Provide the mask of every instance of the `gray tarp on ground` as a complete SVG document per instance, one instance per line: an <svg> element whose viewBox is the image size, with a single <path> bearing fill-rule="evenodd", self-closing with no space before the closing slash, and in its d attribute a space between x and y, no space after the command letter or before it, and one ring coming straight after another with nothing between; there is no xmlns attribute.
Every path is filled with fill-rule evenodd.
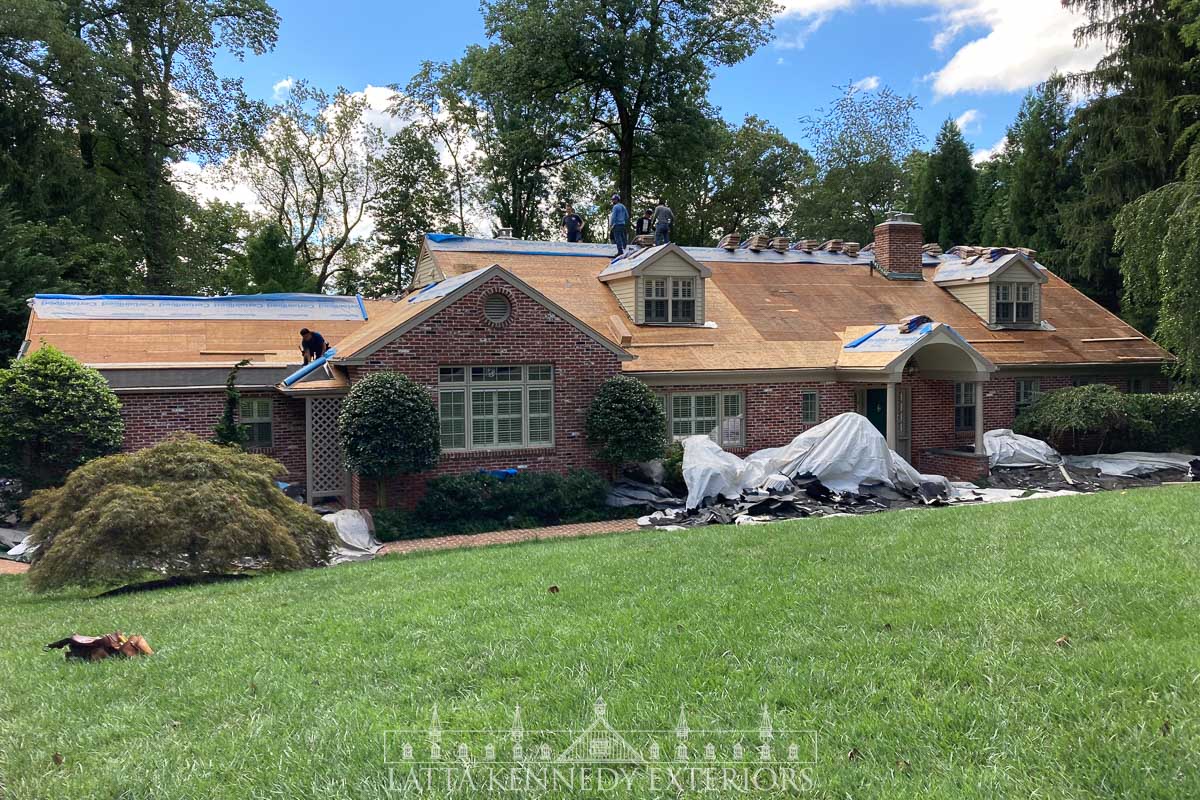
<svg viewBox="0 0 1200 800"><path fill-rule="evenodd" d="M1062 463L1062 456L1052 447L1044 441L1015 433L1009 429L996 429L984 433L984 447L989 459L990 468L1007 467L1055 466Z"/></svg>
<svg viewBox="0 0 1200 800"><path fill-rule="evenodd" d="M721 494L729 497L763 486L770 476L780 473L789 477L811 475L836 492L859 492L861 486L880 485L902 490L916 491L923 481L943 484L949 493L949 483L942 476L923 476L896 453L889 449L885 438L866 417L848 411L802 433L785 446L757 451L744 459L727 452L706 436L692 436L684 440L683 476L689 491L686 505L690 509L698 508L704 500Z"/></svg>
<svg viewBox="0 0 1200 800"><path fill-rule="evenodd" d="M331 565L349 562L371 560L383 546L373 535L372 526L366 512L350 509L345 509L334 513L321 517L333 526L337 532L338 539Z"/></svg>
<svg viewBox="0 0 1200 800"><path fill-rule="evenodd" d="M1187 471L1191 461L1196 460L1196 456L1177 453L1154 453L1130 451L1121 453L1084 456L1068 456L1064 459L1070 467L1081 469L1096 469L1105 475L1127 477L1136 477L1146 475L1159 470L1170 469Z"/></svg>
<svg viewBox="0 0 1200 800"><path fill-rule="evenodd" d="M1196 456L1178 453L1155 453L1131 451L1121 453L1080 456L1062 456L1048 444L1040 440L1017 434L1006 428L986 432L984 442L991 467L1025 467L1065 465L1074 469L1094 469L1105 475L1119 477L1139 477L1161 470L1169 469L1186 471Z"/></svg>

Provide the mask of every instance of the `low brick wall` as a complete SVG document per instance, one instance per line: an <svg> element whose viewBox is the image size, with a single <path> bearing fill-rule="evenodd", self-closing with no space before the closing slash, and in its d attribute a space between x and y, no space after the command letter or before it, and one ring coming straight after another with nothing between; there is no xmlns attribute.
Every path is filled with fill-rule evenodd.
<svg viewBox="0 0 1200 800"><path fill-rule="evenodd" d="M942 448L932 448L922 452L921 471L926 474L939 474L956 481L976 481L986 478L990 473L987 455L967 451Z"/></svg>

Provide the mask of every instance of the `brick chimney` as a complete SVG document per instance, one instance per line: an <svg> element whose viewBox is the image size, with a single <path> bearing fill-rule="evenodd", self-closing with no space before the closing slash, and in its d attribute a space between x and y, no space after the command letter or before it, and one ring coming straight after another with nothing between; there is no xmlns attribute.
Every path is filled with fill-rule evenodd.
<svg viewBox="0 0 1200 800"><path fill-rule="evenodd" d="M882 273L892 279L922 279L923 233L922 227L911 214L900 212L888 212L886 221L874 227L874 252L877 266Z"/></svg>

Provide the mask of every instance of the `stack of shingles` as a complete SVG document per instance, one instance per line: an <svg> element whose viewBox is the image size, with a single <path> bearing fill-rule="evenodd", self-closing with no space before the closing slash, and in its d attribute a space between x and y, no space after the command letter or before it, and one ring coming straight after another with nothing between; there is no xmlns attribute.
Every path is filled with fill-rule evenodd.
<svg viewBox="0 0 1200 800"><path fill-rule="evenodd" d="M770 246L770 240L766 235L760 234L755 234L748 238L746 245L751 251L757 252L766 249Z"/></svg>
<svg viewBox="0 0 1200 800"><path fill-rule="evenodd" d="M722 237L718 243L719 248L732 251L738 249L740 242L740 234L736 232L732 232Z"/></svg>
<svg viewBox="0 0 1200 800"><path fill-rule="evenodd" d="M789 249L790 243L789 238L782 236L778 236L771 239L769 243L770 247L781 253L785 252Z"/></svg>

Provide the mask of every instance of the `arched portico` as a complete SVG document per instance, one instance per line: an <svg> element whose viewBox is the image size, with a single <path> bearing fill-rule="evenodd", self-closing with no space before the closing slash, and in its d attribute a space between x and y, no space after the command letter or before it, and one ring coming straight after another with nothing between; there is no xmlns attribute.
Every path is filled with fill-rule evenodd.
<svg viewBox="0 0 1200 800"><path fill-rule="evenodd" d="M953 427L953 384L970 384L975 398L974 441L976 453L983 453L984 416L982 412L983 387L997 367L948 325L931 323L912 333L903 333L899 326L886 325L852 339L843 349L838 369L849 381L865 383L864 396L886 392L885 409L885 433L890 447L907 457L913 437L912 414L914 406L912 388L920 382L937 381L949 383L950 405L933 406L921 397L920 414L948 413Z"/></svg>

